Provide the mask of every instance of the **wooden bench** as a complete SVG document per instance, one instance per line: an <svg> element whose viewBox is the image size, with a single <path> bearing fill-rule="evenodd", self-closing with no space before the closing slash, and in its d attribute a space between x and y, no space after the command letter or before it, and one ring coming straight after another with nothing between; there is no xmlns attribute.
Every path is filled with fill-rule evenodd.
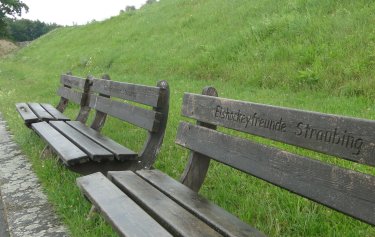
<svg viewBox="0 0 375 237"><path fill-rule="evenodd" d="M99 171L104 173L108 170L139 169L145 167L150 167L153 163L161 145L164 136L168 114L169 104L169 90L167 82L163 81L159 82L157 87L132 84L121 82L112 81L108 78L102 79L89 78L89 86L87 102L85 106L87 113L91 110L96 110L95 116L91 125L87 127L82 120L72 121L54 121L34 123L30 125L48 144L53 151L57 153L61 161L71 170L83 174L87 174ZM131 150L109 138L101 134L100 131L106 121L107 115L109 115L147 130L148 134L142 150L139 153ZM138 105L140 104L147 105L148 108ZM129 101L133 103L125 102Z"/></svg>
<svg viewBox="0 0 375 237"><path fill-rule="evenodd" d="M371 166L375 166L375 121L305 111L259 104L216 97L217 93L213 88L206 88L203 95L185 93L182 111L184 116L197 120L197 125L181 121L178 129L176 143L191 150L189 161L179 183L158 170L146 169L135 171L126 171L108 172L108 178L98 173L78 178L77 183L83 193L104 216L121 236L262 236L262 234L222 209L208 201L197 193L203 183L211 159L254 176L372 225L375 225L375 176L365 174L294 154L290 152L217 131L216 125L305 148Z"/></svg>
<svg viewBox="0 0 375 237"><path fill-rule="evenodd" d="M63 113L69 103L72 102L81 106L78 114L76 120L83 122L87 120L89 110L87 106L87 102L89 90L89 78L86 79L73 76L71 73L68 73L60 76L61 87L58 89L57 94L61 97L59 102L56 108L50 104L42 103L31 102L27 103L17 103L16 108L24 122L27 127L30 127L32 123L43 121L67 121L71 120L62 113Z"/></svg>

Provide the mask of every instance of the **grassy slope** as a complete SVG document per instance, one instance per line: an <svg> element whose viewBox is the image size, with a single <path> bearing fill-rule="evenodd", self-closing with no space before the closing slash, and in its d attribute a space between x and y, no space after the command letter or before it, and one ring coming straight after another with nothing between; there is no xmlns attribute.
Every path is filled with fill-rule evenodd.
<svg viewBox="0 0 375 237"><path fill-rule="evenodd" d="M18 143L33 162L33 166L60 215L69 226L74 236L106 236L112 233L109 227L97 216L88 222L84 218L90 206L80 195L74 183L76 176L51 160L41 161L38 156L44 144L32 133L21 125L14 108L14 103L20 101L44 101L57 104L58 99L55 95L59 74L69 70L78 75L110 73L112 79L154 85L158 79L168 79L171 89L171 105L170 118L164 144L156 166L174 177L178 177L183 168L186 152L174 145L175 129L180 119L179 115L182 93L186 91L198 93L207 83L217 87L221 96L272 104L374 119L375 115L374 101L375 91L373 84L375 59L374 42L375 32L373 28L375 4L367 1L270 1L247 1L243 0L223 1L180 1L164 0L159 3L144 8L138 11L121 15L105 22L56 30L38 40L12 57L0 63L0 110L8 121ZM373 228L260 181L214 164L202 192L211 199L271 236L374 236L375 232ZM144 135L132 126L125 126L111 119L104 129L105 133L134 149L138 149L143 145L138 142ZM358 170L375 174L374 170L312 153L317 159L328 159L345 167L353 167ZM122 134L126 130L130 138L125 140ZM301 154L311 153L287 147ZM68 112L72 117L75 112L73 107Z"/></svg>

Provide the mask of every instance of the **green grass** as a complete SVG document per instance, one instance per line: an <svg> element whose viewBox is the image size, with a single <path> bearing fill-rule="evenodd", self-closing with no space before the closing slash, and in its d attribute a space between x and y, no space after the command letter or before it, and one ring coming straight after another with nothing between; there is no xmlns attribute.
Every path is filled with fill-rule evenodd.
<svg viewBox="0 0 375 237"><path fill-rule="evenodd" d="M40 160L39 156L44 144L34 133L22 125L13 105L17 102L26 101L48 102L56 105L59 99L56 95L60 74L69 71L81 76L89 74L99 77L106 72L115 80L151 85L162 79L168 80L171 90L171 108L165 140L155 166L175 178L179 177L186 163L187 151L174 144L178 122L185 119L180 116L183 91L199 93L205 85L213 85L218 89L220 96L236 99L370 119L375 119L375 91L374 87L375 43L374 18L375 4L368 1L251 1L239 0L225 1L163 0L135 12L123 14L106 21L78 27L70 27L56 30L34 42L14 55L0 61L0 108L23 151L29 158L59 216L67 225L74 236L116 236L99 214L90 220L86 220L90 205L81 195L75 184L76 175L60 165L53 159ZM375 236L375 228L360 222L259 180L213 162L201 192L210 199L270 236ZM102 132L134 150L140 150L145 133L133 126L124 124L115 119L109 119ZM251 137L257 141L264 142L304 155L375 175L375 169L371 168L263 139ZM73 119L78 109L73 106L66 113Z"/></svg>

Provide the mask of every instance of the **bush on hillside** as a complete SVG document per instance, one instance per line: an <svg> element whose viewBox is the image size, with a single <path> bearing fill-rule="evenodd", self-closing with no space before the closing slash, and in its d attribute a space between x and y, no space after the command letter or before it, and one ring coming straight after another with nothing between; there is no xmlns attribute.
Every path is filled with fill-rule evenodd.
<svg viewBox="0 0 375 237"><path fill-rule="evenodd" d="M31 41L43 35L56 28L60 27L62 27L58 25L54 23L55 24L49 24L39 21L40 20L34 21L26 19L11 19L9 18L6 20L7 24L7 30L3 36L1 37L7 38L14 41L20 42L27 41Z"/></svg>

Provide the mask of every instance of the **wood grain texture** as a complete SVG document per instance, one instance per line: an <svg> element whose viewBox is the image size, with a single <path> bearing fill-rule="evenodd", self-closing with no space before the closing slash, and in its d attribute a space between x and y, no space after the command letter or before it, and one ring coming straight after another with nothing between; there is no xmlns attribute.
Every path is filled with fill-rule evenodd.
<svg viewBox="0 0 375 237"><path fill-rule="evenodd" d="M121 171L117 172L109 172L108 175L112 182L121 189L124 193L130 197L162 225L175 236L184 236L188 237L193 236L202 236L206 237L213 236L221 236L221 235L189 212L167 197L162 193L137 175L131 171Z"/></svg>
<svg viewBox="0 0 375 237"><path fill-rule="evenodd" d="M160 88L156 87L141 85L105 80L94 79L93 84L91 89L92 91L113 97L115 97L143 104L155 107L158 107L159 103L158 104L159 98Z"/></svg>
<svg viewBox="0 0 375 237"><path fill-rule="evenodd" d="M90 112L90 108L88 105L89 102L90 88L92 84L92 77L88 75L84 82L84 85L79 104L80 104L80 109L78 114L75 120L79 121L83 123L86 123L87 120ZM79 93L81 92L79 91L78 91Z"/></svg>
<svg viewBox="0 0 375 237"><path fill-rule="evenodd" d="M181 176L180 181L185 185L194 191L198 192L204 181L210 164L210 158L194 151L190 151L188 162L185 167L184 171ZM217 90L213 87L208 86L203 88L202 93L204 95L216 97L218 96ZM197 125L206 127L212 129L216 130L216 126L208 123L200 122L202 121L197 121Z"/></svg>
<svg viewBox="0 0 375 237"><path fill-rule="evenodd" d="M105 123L107 116L107 114L100 111L96 111L95 114L95 116L90 126L93 129L99 132L100 132ZM102 76L102 80L111 80L109 75L106 74ZM110 98L110 96L99 93L99 96L104 96L102 97Z"/></svg>
<svg viewBox="0 0 375 237"><path fill-rule="evenodd" d="M160 120L161 114L155 111L144 109L127 103L123 103L99 96L91 95L89 106L97 110L135 125L153 132L157 131L159 127Z"/></svg>
<svg viewBox="0 0 375 237"><path fill-rule="evenodd" d="M251 227L223 209L212 203L197 193L190 189L163 173L157 170L140 170L136 173L159 190L188 210L208 224L222 235L234 237L265 236L257 230Z"/></svg>
<svg viewBox="0 0 375 237"><path fill-rule="evenodd" d="M64 122L62 121L51 121L50 124L53 127L57 130L62 134L74 144L82 150L94 161L101 161L112 160L114 159L114 155L103 147L97 143Z"/></svg>
<svg viewBox="0 0 375 237"><path fill-rule="evenodd" d="M61 84L62 84L71 88L71 87L83 90L84 88L86 78L82 78L71 75L63 74L65 75L61 75L60 80Z"/></svg>
<svg viewBox="0 0 375 237"><path fill-rule="evenodd" d="M54 117L54 120L67 121L71 120L63 114L50 104L47 104L43 103L41 104L40 104L46 111Z"/></svg>
<svg viewBox="0 0 375 237"><path fill-rule="evenodd" d="M18 112L24 121L27 126L28 126L32 123L38 122L39 120L39 119L26 103L17 103L16 106L16 108Z"/></svg>
<svg viewBox="0 0 375 237"><path fill-rule="evenodd" d="M68 104L69 100L63 97L61 97L59 102L57 106L56 107L57 110L62 113L64 112Z"/></svg>
<svg viewBox="0 0 375 237"><path fill-rule="evenodd" d="M54 117L50 114L38 103L28 103L28 104L30 108L38 118L42 121L47 121L54 120Z"/></svg>
<svg viewBox="0 0 375 237"><path fill-rule="evenodd" d="M154 163L158 154L163 141L166 129L169 112L169 102L170 92L168 83L164 80L157 82L157 87L160 88L159 105L158 107L154 107L153 111L160 115L158 119L158 129L153 131L148 131L148 135L145 141L142 149L140 152L139 158L140 162L136 164L136 167L132 167L133 170L136 170L140 168L144 168L149 169Z"/></svg>
<svg viewBox="0 0 375 237"><path fill-rule="evenodd" d="M79 163L87 162L89 159L87 155L81 150L46 122L41 122L37 123L34 123L31 125L34 131L46 141L50 146L60 157L64 164L69 165L73 165Z"/></svg>
<svg viewBox="0 0 375 237"><path fill-rule="evenodd" d="M63 97L61 97L59 102L57 106L56 105L56 109L62 113L64 112L68 104L69 100ZM71 76L72 74L72 72L67 72L66 75ZM71 86L65 85L62 86L64 87L71 88ZM60 76L60 80L61 82L61 78Z"/></svg>
<svg viewBox="0 0 375 237"><path fill-rule="evenodd" d="M227 135L213 130L182 122L179 128L176 140L176 143L230 166L250 174L293 192L339 211L375 226L375 177L354 171L323 163L319 161L310 159L240 138Z"/></svg>
<svg viewBox="0 0 375 237"><path fill-rule="evenodd" d="M172 236L159 224L143 210L132 200L120 190L101 173L95 173L90 175L78 178L77 181L78 186L84 194L104 216L111 224L120 236L135 237Z"/></svg>
<svg viewBox="0 0 375 237"><path fill-rule="evenodd" d="M182 113L186 116L201 121L272 139L294 145L361 163L375 166L375 121L328 114L319 113L286 108L227 99L186 93L184 99Z"/></svg>
<svg viewBox="0 0 375 237"><path fill-rule="evenodd" d="M77 104L81 104L82 97L82 93L77 91L75 91L66 87L60 87L58 90L57 94L62 97L74 102Z"/></svg>
<svg viewBox="0 0 375 237"><path fill-rule="evenodd" d="M131 150L121 145L109 138L100 134L99 132L86 126L82 123L78 121L68 121L67 124L71 126L78 131L88 137L92 140L104 147L106 149L110 151L115 155L116 159L121 161L130 160L135 160L138 158L138 154Z"/></svg>

